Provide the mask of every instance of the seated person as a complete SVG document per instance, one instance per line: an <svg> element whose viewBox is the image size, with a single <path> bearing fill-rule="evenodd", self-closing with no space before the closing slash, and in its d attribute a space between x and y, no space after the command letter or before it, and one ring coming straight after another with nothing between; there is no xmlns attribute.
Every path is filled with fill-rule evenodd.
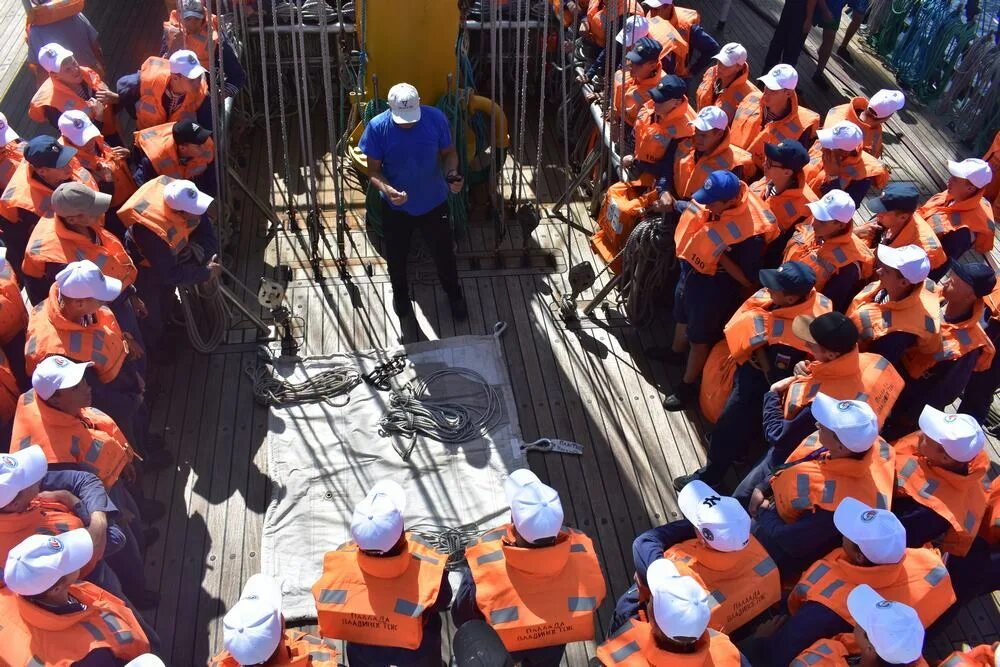
<svg viewBox="0 0 1000 667"><path fill-rule="evenodd" d="M879 244L897 248L907 245L918 245L925 251L930 262L931 270L930 277L936 281L947 271L947 254L933 230L917 211L920 195L916 187L909 183L890 183L883 190L879 198L868 201L868 209L876 215L875 220L855 228L855 234L866 241L873 251Z"/></svg>
<svg viewBox="0 0 1000 667"><path fill-rule="evenodd" d="M830 108L824 119L823 128L830 128L842 121L848 121L858 126L864 133L863 149L876 158L881 160L883 149L883 126L894 114L902 109L905 104L905 95L899 90L880 89L869 99L860 96L852 98L849 102Z"/></svg>
<svg viewBox="0 0 1000 667"><path fill-rule="evenodd" d="M712 58L716 62L705 70L696 93L696 105L699 110L707 106L719 106L727 115L729 124L731 124L737 109L748 95L761 92L749 79L749 68L747 64L747 50L740 44L732 42L724 45Z"/></svg>
<svg viewBox="0 0 1000 667"><path fill-rule="evenodd" d="M856 206L860 206L864 198L871 189L882 190L888 182L888 172L882 163L863 149L864 134L858 126L848 121L841 121L832 127L817 130L817 142L810 151L810 163L804 170L807 184L821 197L832 190L842 190L850 195Z"/></svg>
<svg viewBox="0 0 1000 667"><path fill-rule="evenodd" d="M950 175L946 190L933 196L916 211L928 222L940 241L949 259L957 261L972 247L982 254L990 253L994 244L994 224L992 208L984 193L993 180L993 173L989 163L981 159L969 158L960 162L948 161L947 165Z"/></svg>
<svg viewBox="0 0 1000 667"><path fill-rule="evenodd" d="M50 43L41 47L38 53L38 61L49 77L42 83L29 104L29 117L37 123L47 122L57 130L60 116L66 111L77 110L86 114L111 146L121 146L117 125L118 95L107 86L95 70L80 65L71 51L56 43Z"/></svg>

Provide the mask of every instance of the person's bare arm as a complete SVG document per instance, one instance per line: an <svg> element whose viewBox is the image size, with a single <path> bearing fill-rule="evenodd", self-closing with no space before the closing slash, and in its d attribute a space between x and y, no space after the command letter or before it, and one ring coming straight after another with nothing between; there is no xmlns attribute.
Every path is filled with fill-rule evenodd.
<svg viewBox="0 0 1000 667"><path fill-rule="evenodd" d="M443 159L446 178L450 190L454 193L460 192L464 184L464 177L458 172L459 161L457 152L453 146L441 151L441 155Z"/></svg>
<svg viewBox="0 0 1000 667"><path fill-rule="evenodd" d="M403 205L407 199L407 193L398 191L393 188L384 177L381 167L381 160L377 160L369 158L367 163L369 180L373 185L389 199L391 203L397 206ZM457 153L456 155L456 165L457 163Z"/></svg>

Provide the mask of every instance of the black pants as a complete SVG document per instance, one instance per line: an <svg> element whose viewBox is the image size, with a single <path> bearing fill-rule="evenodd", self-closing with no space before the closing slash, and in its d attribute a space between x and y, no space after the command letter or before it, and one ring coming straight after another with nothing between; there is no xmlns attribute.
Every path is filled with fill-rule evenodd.
<svg viewBox="0 0 1000 667"><path fill-rule="evenodd" d="M806 37L803 31L806 9L806 0L786 0L765 58L764 69L769 70L778 63L784 63L796 67L799 56L803 49Z"/></svg>
<svg viewBox="0 0 1000 667"><path fill-rule="evenodd" d="M409 298L407 264L413 231L418 230L432 255L442 287L452 301L461 297L447 202L427 213L417 216L393 209L383 199L382 212L385 253L395 303L401 303Z"/></svg>

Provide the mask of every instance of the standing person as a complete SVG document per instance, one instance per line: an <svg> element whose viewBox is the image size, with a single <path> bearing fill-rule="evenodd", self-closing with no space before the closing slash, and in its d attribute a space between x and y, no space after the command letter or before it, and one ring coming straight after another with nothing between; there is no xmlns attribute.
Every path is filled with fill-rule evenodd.
<svg viewBox="0 0 1000 667"><path fill-rule="evenodd" d="M110 177L114 186L111 204L116 209L137 190L128 161L130 150L121 146L113 147L107 143L89 117L81 111L70 110L64 113L59 119L60 143L77 149L76 158L84 168L103 179ZM124 228L113 213L106 221L108 228L120 237L124 235Z"/></svg>
<svg viewBox="0 0 1000 667"><path fill-rule="evenodd" d="M688 79L693 73L706 68L712 57L720 51L719 43L701 27L699 11L688 8L675 6L674 0L643 0L647 16L651 19L664 19L670 22L686 45L686 58L675 63L675 72ZM698 52L698 60L692 63L691 54L694 50Z"/></svg>
<svg viewBox="0 0 1000 667"><path fill-rule="evenodd" d="M813 16L817 0L785 0L779 20L769 45L764 64L765 69L769 69L780 63L795 67L804 46L807 35L811 29Z"/></svg>
<svg viewBox="0 0 1000 667"><path fill-rule="evenodd" d="M207 70L200 64L195 53L189 50L181 50L172 54L168 59L149 56L137 72L119 78L116 85L120 107L136 120L136 129L141 130L165 123L186 120L196 120L202 125L211 128L213 123L208 86L206 79Z"/></svg>
<svg viewBox="0 0 1000 667"><path fill-rule="evenodd" d="M214 197L217 190L213 165L215 157L215 146L211 131L195 122L187 120L159 125L134 133L133 160L135 166L133 177L136 185L140 186L158 176L164 176L192 181L200 190Z"/></svg>
<svg viewBox="0 0 1000 667"><path fill-rule="evenodd" d="M29 67L34 71L40 83L47 75L40 67L37 55L42 46L53 42L63 45L74 53L80 65L93 69L103 76L105 72L104 55L99 42L99 34L82 11L85 4L83 0L21 0L26 12L28 54L27 59Z"/></svg>
<svg viewBox="0 0 1000 667"><path fill-rule="evenodd" d="M626 54L627 69L616 71L614 77L614 92L612 104L612 121L616 121L621 117L630 128L635 125L639 113L649 98L650 91L657 85L663 76L663 71L658 57L662 49L661 43L650 37L644 37L636 42L635 46ZM626 147L625 152L630 152L632 148Z"/></svg>
<svg viewBox="0 0 1000 667"><path fill-rule="evenodd" d="M221 48L224 82L223 89L226 97L236 97L245 82L245 72L234 50L223 32L219 30L218 16L207 12L202 0L181 0L179 15L177 9L172 10L168 21L164 22L160 57L168 57L180 50L187 49L195 53L203 67L210 71L213 63L219 63L219 49Z"/></svg>
<svg viewBox="0 0 1000 667"><path fill-rule="evenodd" d="M817 67L811 78L823 91L829 88L829 84L824 75L825 68L831 56L845 5L851 10L852 19L841 45L838 50L838 54L846 61L853 62L853 58L847 50L847 45L856 33L869 10L871 4L870 0L820 0L820 16L814 16L814 23L822 28L822 41L817 54Z"/></svg>
<svg viewBox="0 0 1000 667"><path fill-rule="evenodd" d="M717 62L706 69L696 92L696 102L698 110L711 105L717 106L726 112L730 126L741 101L750 94L760 92L755 84L749 81L749 68L747 64L747 51L741 44L733 42L724 45L717 54L711 57Z"/></svg>
<svg viewBox="0 0 1000 667"><path fill-rule="evenodd" d="M374 117L366 127L358 147L367 157L370 182L381 194L386 259L393 291L393 308L400 318L410 317L412 313L406 267L413 233L417 228L434 258L440 282L448 296L453 318L460 321L467 318L467 308L459 284L447 198L449 192L458 193L464 186L464 178L458 171L458 155L452 142L451 129L445 115L437 108L421 104L418 91L411 84L401 83L390 88L388 95L389 110Z"/></svg>

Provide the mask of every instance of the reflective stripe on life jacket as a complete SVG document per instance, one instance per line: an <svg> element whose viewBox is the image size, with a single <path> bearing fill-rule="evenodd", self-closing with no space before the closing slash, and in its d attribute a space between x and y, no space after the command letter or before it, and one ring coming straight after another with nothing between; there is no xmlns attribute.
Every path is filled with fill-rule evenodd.
<svg viewBox="0 0 1000 667"><path fill-rule="evenodd" d="M867 285L852 301L846 313L860 330L859 348L866 351L872 343L891 333L904 332L918 336L913 346L931 355L940 348L941 311L937 285L928 278L909 295L901 300L876 303L876 296L883 289L880 279Z"/></svg>
<svg viewBox="0 0 1000 667"><path fill-rule="evenodd" d="M43 4L30 3L26 11L27 25L34 26L48 25L82 13L85 6L85 0L49 0Z"/></svg>
<svg viewBox="0 0 1000 667"><path fill-rule="evenodd" d="M811 224L804 224L798 226L785 249L783 262L800 261L810 266L816 274L816 289L822 291L829 280L841 269L852 264L859 265L861 280L866 281L873 274L875 259L874 254L863 241L852 232L845 233L821 242L817 239Z"/></svg>
<svg viewBox="0 0 1000 667"><path fill-rule="evenodd" d="M806 438L787 458L785 467L778 470L771 478L770 483L773 491L776 511L785 523L793 523L805 514L821 510L833 512L845 497L853 497L877 509L890 509L895 474L894 454L889 444L880 437L860 458L848 457L832 459L823 455L813 458L821 447L818 431Z"/></svg>
<svg viewBox="0 0 1000 667"><path fill-rule="evenodd" d="M27 161L21 161L14 173L10 182L0 198L0 215L12 223L19 223L18 209L24 210L41 217L52 214L51 197L54 189L34 177L34 171ZM73 175L71 180L82 183L95 191L99 190L98 185L89 172L81 166L74 157L69 164L72 165Z"/></svg>
<svg viewBox="0 0 1000 667"><path fill-rule="evenodd" d="M608 38L608 30L616 26L621 26L623 22L621 16L630 15L644 16L645 12L637 0L593 0L587 7L587 20L588 30L586 34L592 43L599 48L606 48ZM609 6L611 11L616 16L609 16ZM612 41L616 35L612 33L611 37Z"/></svg>
<svg viewBox="0 0 1000 667"><path fill-rule="evenodd" d="M640 80L635 79L629 72L616 71L614 81L613 114L612 121L617 120L624 112L624 120L628 126L633 127L643 106L650 100L649 91L656 86L663 75L662 69L657 67L653 75L646 79Z"/></svg>
<svg viewBox="0 0 1000 667"><path fill-rule="evenodd" d="M740 73L728 86L724 87L718 95L715 94L715 86L718 76L718 62L709 67L705 72L698 87L696 94L696 103L698 111L707 106L718 106L726 112L731 126L737 110L744 99L752 94L760 94L759 90L749 79L749 70L747 65L743 66Z"/></svg>
<svg viewBox="0 0 1000 667"><path fill-rule="evenodd" d="M75 261L88 260L96 264L104 275L122 281L125 290L135 282L137 270L120 240L101 225L92 229L96 240L88 233L81 233L71 230L57 217L42 217L35 227L29 239L22 267L25 275L37 278L44 277L47 264L65 265Z"/></svg>
<svg viewBox="0 0 1000 667"><path fill-rule="evenodd" d="M95 118L87 104L89 100L80 96L79 92L50 74L48 79L43 82L29 103L29 117L37 123L48 123L45 113L45 107L54 107L62 113L71 110L84 111L94 122L99 123L103 136L110 136L118 133L117 116L117 106L106 103L103 114ZM95 92L99 89L109 89L98 73L89 67L80 66L84 82L91 92Z"/></svg>
<svg viewBox="0 0 1000 667"><path fill-rule="evenodd" d="M822 145L817 141L809 151L810 161L803 170L808 185L817 193L825 193L829 188L829 183L833 182L832 187L847 190L853 183L867 179L871 180L870 188L881 191L889 181L889 174L884 165L876 158L863 150L854 155L842 154L839 164L835 167L824 160Z"/></svg>
<svg viewBox="0 0 1000 667"><path fill-rule="evenodd" d="M863 149L876 158L881 158L883 150L883 131L882 124L878 123L869 124L862 121L860 115L868 108L869 102L865 97L854 97L850 102L830 108L825 117L822 127L829 128L842 121L848 121L858 126L863 131Z"/></svg>
<svg viewBox="0 0 1000 667"><path fill-rule="evenodd" d="M675 667L738 667L741 663L741 656L738 650L727 636L710 629L698 640L697 650L691 653L677 653L665 651L656 645L650 623L644 620L630 619L615 634L597 648L596 654L602 665L609 667L646 667L654 665Z"/></svg>
<svg viewBox="0 0 1000 667"><path fill-rule="evenodd" d="M763 124L764 112L762 93L751 93L744 98L737 109L730 127L732 143L750 152L753 156L758 168L763 168L765 158L764 151L764 144L777 144L785 140L799 140L806 131L818 128L820 120L819 115L808 109L799 106L796 94L791 96L791 110L784 118Z"/></svg>
<svg viewBox="0 0 1000 667"><path fill-rule="evenodd" d="M175 256L187 246L189 237L200 223L201 218L176 211L167 206L164 199L164 187L175 179L167 176L159 176L142 185L118 211L118 217L127 228L137 224L141 225L152 231L171 248Z"/></svg>
<svg viewBox="0 0 1000 667"><path fill-rule="evenodd" d="M175 123L165 123L134 133L134 142L149 159L157 175L168 176L177 179L191 180L204 173L215 157L214 141L210 136L203 145L192 144L198 154L185 160L180 159L172 131Z"/></svg>
<svg viewBox="0 0 1000 667"><path fill-rule="evenodd" d="M99 168L104 167L110 170L114 185L111 206L117 208L133 194L137 188L129 165L126 159L115 155L112 150L105 142L103 137L97 137L84 146L77 146L71 143L64 137L59 137L59 143L70 146L77 150L76 158L86 170L96 174Z"/></svg>
<svg viewBox="0 0 1000 667"><path fill-rule="evenodd" d="M424 614L436 603L445 571L447 556L424 543L412 533L406 533L405 549L395 556L375 557L363 554L353 541L325 554L323 573L312 589L318 613L318 623L322 636L358 643L414 650L420 646L424 629Z"/></svg>
<svg viewBox="0 0 1000 667"><path fill-rule="evenodd" d="M180 105L174 112L170 113L164 108L162 99L170 80L170 67L167 58L150 57L143 64L140 70L140 96L136 104L136 128L142 130L164 123L185 120L196 120L197 113L207 95L207 84L202 76L199 92L186 94Z"/></svg>
<svg viewBox="0 0 1000 667"><path fill-rule="evenodd" d="M28 314L21 293L21 288L12 267L6 261L0 260L0 343L6 345L16 336L26 330L28 319Z"/></svg>
<svg viewBox="0 0 1000 667"><path fill-rule="evenodd" d="M984 482L990 459L985 452L980 452L968 465L967 474L961 474L930 464L918 451L918 443L923 434L918 431L895 441L893 445L896 455L896 494L911 498L948 521L951 527L940 542L934 542L943 550L957 556L966 556L977 533L986 508L986 493Z"/></svg>
<svg viewBox="0 0 1000 667"><path fill-rule="evenodd" d="M163 55L167 58L178 50L189 50L194 52L205 69L211 69L211 59L215 53L215 46L219 41L218 24L218 17L213 13L208 20L202 22L202 29L196 33L188 33L185 29L176 9L171 11L169 18L163 25L163 41L166 46L166 51Z"/></svg>
<svg viewBox="0 0 1000 667"><path fill-rule="evenodd" d="M966 651L956 651L952 653L942 661L938 667L995 667L1000 655L1000 642L995 642L992 644L985 644L977 646Z"/></svg>
<svg viewBox="0 0 1000 667"><path fill-rule="evenodd" d="M567 528L561 530L553 545L539 548L515 547L510 524L487 532L466 548L466 556L476 588L476 603L486 620L498 634L509 651L521 651L594 639L594 616L606 593L605 581L590 538L580 532Z"/></svg>
<svg viewBox="0 0 1000 667"><path fill-rule="evenodd" d="M0 513L0 561L6 562L9 551L31 535L43 535L52 536L83 527L82 521L66 507L59 502L36 499L32 500L27 510L19 513ZM0 570L0 588L3 588L3 574Z"/></svg>
<svg viewBox="0 0 1000 667"><path fill-rule="evenodd" d="M948 322L943 318L944 305L942 301L942 318L940 332L941 345L935 352L923 352L911 347L903 356L903 366L912 379L921 378L938 363L944 361L955 361L978 349L982 350L973 371L978 372L988 369L992 363L996 348L983 329L984 303L978 299L970 317L960 322Z"/></svg>
<svg viewBox="0 0 1000 667"><path fill-rule="evenodd" d="M887 241L883 233L880 243L896 248L906 245L917 245L924 249L928 256L932 270L944 265L948 258L940 241L932 228L917 212L912 217L897 233L892 239Z"/></svg>
<svg viewBox="0 0 1000 667"><path fill-rule="evenodd" d="M647 101L639 112L634 126L635 148L635 159L652 165L664 158L671 143L693 135L694 131L690 123L695 117L695 113L685 99L683 102L666 114L659 115L658 119L653 100Z"/></svg>
<svg viewBox="0 0 1000 667"><path fill-rule="evenodd" d="M980 525L979 535L990 545L995 545L1000 544L1000 475L992 480L987 488L986 506L984 515Z"/></svg>
<svg viewBox="0 0 1000 667"><path fill-rule="evenodd" d="M801 303L785 307L774 307L769 291L763 287L744 302L726 325L724 331L729 352L739 364L749 361L754 351L768 345L783 345L791 347L802 352L810 352L807 344L792 332L792 322L800 315L815 317L832 311L832 304L828 298L812 290Z"/></svg>
<svg viewBox="0 0 1000 667"><path fill-rule="evenodd" d="M718 170L735 171L738 177L753 171L753 160L749 153L738 147L730 145L728 133L711 154L697 155L690 137L679 142L673 167L674 179L674 193L678 199L689 200L697 190L701 188L712 172Z"/></svg>
<svg viewBox="0 0 1000 667"><path fill-rule="evenodd" d="M838 400L862 400L868 403L879 417L879 425L883 424L904 385L903 379L888 360L880 355L869 353L859 353L856 349L830 361L813 361L808 363L806 376L796 376L786 393L783 406L785 419L791 419L815 397L820 391Z"/></svg>
<svg viewBox="0 0 1000 667"><path fill-rule="evenodd" d="M5 190L12 178L15 171L23 159L23 151L24 143L19 140L13 140L0 148L0 191Z"/></svg>
<svg viewBox="0 0 1000 667"><path fill-rule="evenodd" d="M286 629L281 641L272 658L265 664L269 667L338 667L336 641L304 633L294 629ZM241 667L241 663L231 656L228 651L224 650L209 662L210 667Z"/></svg>
<svg viewBox="0 0 1000 667"><path fill-rule="evenodd" d="M598 229L589 241L595 252L603 258L606 263L610 263L612 271L617 273L621 267L621 258L617 256L624 248L628 239L634 228L642 220L643 212L657 200L656 190L650 190L629 182L619 182L610 186L606 194L598 219Z"/></svg>
<svg viewBox="0 0 1000 667"><path fill-rule="evenodd" d="M930 224L938 238L960 229L969 229L974 236L974 248L985 255L993 249L995 234L995 224L991 207L984 197L978 196L959 202L948 203L949 194L945 191L934 195L916 211Z"/></svg>
<svg viewBox="0 0 1000 667"><path fill-rule="evenodd" d="M789 667L844 667L848 665L860 664L861 656L861 650L855 641L853 632L839 634L831 638L819 639L801 653L790 663ZM907 663L913 667L928 667L928 663L923 658L919 658L915 663Z"/></svg>
<svg viewBox="0 0 1000 667"><path fill-rule="evenodd" d="M761 199L766 207L775 218L779 231L779 235L805 222L811 218L811 213L806 204L819 200L817 196L809 186L805 184L803 178L800 187L791 187L779 193L767 196L768 182L766 177L756 181L749 186L751 192Z"/></svg>

